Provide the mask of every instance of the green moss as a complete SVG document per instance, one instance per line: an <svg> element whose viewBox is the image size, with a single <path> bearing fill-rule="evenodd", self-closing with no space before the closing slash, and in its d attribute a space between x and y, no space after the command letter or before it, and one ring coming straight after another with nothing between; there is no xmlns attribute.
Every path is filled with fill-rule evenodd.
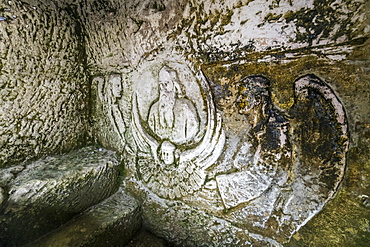
<svg viewBox="0 0 370 247"><path fill-rule="evenodd" d="M220 17L221 21L221 26L224 26L230 23L231 23L231 18L234 12L233 11L233 10L228 9L224 12L227 12Z"/></svg>
<svg viewBox="0 0 370 247"><path fill-rule="evenodd" d="M272 95L275 103L281 108L286 109L291 107L293 103L293 81L302 75L315 72L318 76L323 75L323 78L332 78L334 83L341 86L346 90L347 86L359 84L355 80L356 78L351 75L351 72L355 70L355 66L350 66L344 63L340 62L335 63L335 65L329 64L324 61L317 56L313 55L303 57L292 62L283 64L271 62L263 63L252 62L258 59L257 54L255 57L251 54L249 58L250 62L240 65L232 65L229 70L225 70L222 64L213 64L209 66L204 66L205 70L209 71L209 75L212 81L222 84L220 81L226 78L230 83L229 87L232 87L237 82L233 79L255 74L260 74L270 79L272 83ZM342 73L337 73L339 69Z"/></svg>
<svg viewBox="0 0 370 247"><path fill-rule="evenodd" d="M278 14L270 13L266 15L264 19L264 21L271 22L273 22L278 20L284 15L280 14Z"/></svg>
<svg viewBox="0 0 370 247"><path fill-rule="evenodd" d="M336 198L327 205L321 213L320 213L297 233L293 237L289 244L286 246L354 246L363 247L368 246L370 239L370 227L369 223L370 215L370 210L361 207L356 199L351 196L347 191L342 191Z"/></svg>
<svg viewBox="0 0 370 247"><path fill-rule="evenodd" d="M228 9L221 11L217 10L217 9L207 13L204 12L204 3L194 6L190 7L191 16L186 19L183 19L172 32L168 35L167 40L175 39L182 34L187 37L186 47L182 47L183 44L179 44L178 49L181 50L186 50L185 55L189 55L190 57L194 57L195 52L194 47L203 47L207 40L211 39L215 36L224 34L224 26L225 26L231 23L231 19L234 13L233 9ZM205 54L199 54L206 59L207 55ZM192 32L188 32L188 30L192 30ZM191 62L197 63L195 60Z"/></svg>
<svg viewBox="0 0 370 247"><path fill-rule="evenodd" d="M295 12L294 12L290 10L285 13L283 18L288 22L292 21L296 18L295 16Z"/></svg>

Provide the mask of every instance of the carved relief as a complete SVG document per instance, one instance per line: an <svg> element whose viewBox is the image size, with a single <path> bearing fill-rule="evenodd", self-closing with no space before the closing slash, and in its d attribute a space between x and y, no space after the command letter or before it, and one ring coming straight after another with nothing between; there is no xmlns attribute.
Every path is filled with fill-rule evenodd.
<svg viewBox="0 0 370 247"><path fill-rule="evenodd" d="M347 123L345 113L342 105L330 87L317 77L313 75L307 75L298 79L295 83L295 103L290 110L283 112L275 107L271 98L269 81L265 77L259 76L248 76L239 82L237 99L235 104L240 114L246 118L245 136L235 136L237 146L230 142L226 142L227 149L223 151L231 155L220 160L215 168L216 172L209 174L210 181L213 173L220 198L214 197L210 200L221 200L224 210L218 212L219 217L227 219L242 227L257 231L269 229L269 235L275 239L283 242L323 208L327 201L333 197L344 175L346 153L348 149ZM212 207L213 213L218 208ZM233 134L229 132L230 140Z"/></svg>
<svg viewBox="0 0 370 247"><path fill-rule="evenodd" d="M210 90L204 75L199 74L200 84L194 88L188 87L189 93L180 80L175 69L165 65L160 70L158 74L158 96L152 103L149 109L147 120L140 114L136 93L133 97L132 126L134 139L136 144L138 157L137 164L138 171L143 180L152 191L161 197L173 199L182 197L191 194L195 191L199 190L204 183L206 175L204 171L216 161L222 150L224 143L224 135L221 118L214 106ZM206 109L207 124L202 128L198 105L187 97L187 93L200 94L204 96ZM193 91L199 87L201 92ZM196 79L192 82L197 84Z"/></svg>
<svg viewBox="0 0 370 247"><path fill-rule="evenodd" d="M277 168L282 159L291 157L287 144L287 137L286 135L288 122L284 115L274 108L269 91L269 83L263 76L252 76L244 79L240 82L239 91L239 95L236 102L239 109L239 113L245 115L249 124L248 128L250 129L248 136L249 140L241 144L233 161L235 167L238 167L239 172L216 176L216 179L222 199L226 209L229 209L252 200L258 197L269 188L276 174ZM243 153L243 150L248 149L249 154ZM249 155L247 160L245 155Z"/></svg>
<svg viewBox="0 0 370 247"><path fill-rule="evenodd" d="M114 139L115 145L111 143L107 145L113 146L112 145L121 150L126 146L126 139L125 134L127 130L128 115L129 115L127 107L127 96L129 89L128 82L123 81L123 75L119 74L110 74L105 76L97 76L92 79L92 89L96 99L96 104L97 104L94 114L102 115L107 120L108 126L105 122L95 128L105 128L101 132L111 133L107 139Z"/></svg>
<svg viewBox="0 0 370 247"><path fill-rule="evenodd" d="M148 124L151 130L162 140L166 139L176 144L181 144L186 143L193 139L199 130L199 120L196 108L190 100L186 99L182 92L181 85L178 81L176 71L166 66L159 71L159 97L150 108L148 120Z"/></svg>
<svg viewBox="0 0 370 247"><path fill-rule="evenodd" d="M191 77L179 76L185 71L184 66L175 67L172 63L152 67L147 88L142 91L140 86L133 90L131 122L130 128L133 142L130 146L135 157L135 167L138 179L146 187L162 199L180 201L196 207L251 233L259 233L268 230L268 237L272 241L285 242L303 225L323 208L327 201L333 197L344 175L346 153L348 149L347 122L343 106L331 88L315 75L307 75L295 80L295 101L291 109L285 110L278 109L274 104L271 96L269 80L263 76L255 75L245 77L237 83L231 113L220 112L216 110L209 84L209 79L201 72ZM235 124L236 118L242 124Z"/></svg>

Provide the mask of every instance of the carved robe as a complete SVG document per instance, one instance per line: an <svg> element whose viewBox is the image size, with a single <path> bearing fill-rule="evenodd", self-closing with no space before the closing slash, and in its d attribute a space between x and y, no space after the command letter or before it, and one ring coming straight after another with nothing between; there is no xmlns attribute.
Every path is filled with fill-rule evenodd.
<svg viewBox="0 0 370 247"><path fill-rule="evenodd" d="M195 107L192 102L187 99L182 98L180 99L176 99L173 109L173 123L169 126L162 123L160 118L161 110L160 105L158 101L154 103L150 109L148 120L149 126L154 133L162 140L166 139L176 144L181 144L185 143L194 138L199 130L199 123L197 111Z"/></svg>

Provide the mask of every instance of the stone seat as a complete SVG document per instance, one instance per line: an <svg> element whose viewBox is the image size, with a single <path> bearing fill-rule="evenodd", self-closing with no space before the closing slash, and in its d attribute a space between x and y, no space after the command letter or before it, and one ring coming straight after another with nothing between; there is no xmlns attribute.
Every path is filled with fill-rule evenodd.
<svg viewBox="0 0 370 247"><path fill-rule="evenodd" d="M96 247L107 246L111 247L118 246L124 246L130 241L141 225L141 212L138 202L133 198L125 194L120 190L109 198L96 205L93 206L84 212L60 227L52 232L25 246L26 247L76 247Z"/></svg>
<svg viewBox="0 0 370 247"><path fill-rule="evenodd" d="M32 241L62 225L81 212L109 197L118 190L120 183L120 162L114 152L96 147L86 147L67 154L44 158L33 162L6 169L0 170L0 246L21 246Z"/></svg>

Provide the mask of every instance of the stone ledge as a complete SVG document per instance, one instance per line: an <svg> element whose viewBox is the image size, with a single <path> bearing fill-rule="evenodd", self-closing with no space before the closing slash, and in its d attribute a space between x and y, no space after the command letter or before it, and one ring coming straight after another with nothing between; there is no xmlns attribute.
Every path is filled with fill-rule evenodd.
<svg viewBox="0 0 370 247"><path fill-rule="evenodd" d="M20 246L37 238L58 227L86 209L108 197L118 189L120 183L119 178L120 174L119 161L114 152L96 147L87 147L62 155L44 158L32 163L2 170L0 176L0 186L3 192L0 208L0 246Z"/></svg>
<svg viewBox="0 0 370 247"><path fill-rule="evenodd" d="M64 225L49 234L30 244L26 245L28 247L45 247L49 246L58 247L80 247L84 246L93 247L108 246L112 247L117 246L123 246L130 241L141 225L141 212L139 204L135 199L125 194L120 190L109 198L89 209L77 217L68 222Z"/></svg>

